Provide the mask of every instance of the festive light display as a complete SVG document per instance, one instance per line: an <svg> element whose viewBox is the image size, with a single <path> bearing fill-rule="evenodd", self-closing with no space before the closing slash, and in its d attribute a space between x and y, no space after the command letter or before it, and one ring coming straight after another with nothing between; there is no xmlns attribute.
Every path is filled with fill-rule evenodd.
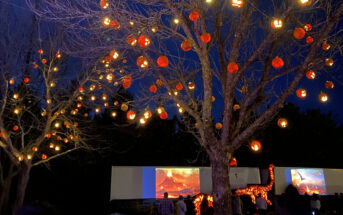
<svg viewBox="0 0 343 215"><path fill-rule="evenodd" d="M236 73L239 69L239 65L238 67L237 63L233 62L230 62L227 67L228 72L232 74Z"/></svg>
<svg viewBox="0 0 343 215"><path fill-rule="evenodd" d="M308 36L306 38L306 43L309 44L313 43L314 39L312 38L314 37Z"/></svg>
<svg viewBox="0 0 343 215"><path fill-rule="evenodd" d="M149 65L148 61L147 60L144 56L141 56L137 58L137 63L136 61L137 66L139 66L140 68L144 68L143 69L148 67Z"/></svg>
<svg viewBox="0 0 343 215"><path fill-rule="evenodd" d="M326 102L328 101L328 95L326 93L322 92L318 95L318 97L320 101L325 103Z"/></svg>
<svg viewBox="0 0 343 215"><path fill-rule="evenodd" d="M208 195L200 193L201 194L196 195L194 198L193 203L195 207L195 209L196 215L201 215L201 205L204 198L206 198L208 203L208 207L213 207L213 197L212 195Z"/></svg>
<svg viewBox="0 0 343 215"><path fill-rule="evenodd" d="M211 41L211 35L209 33L205 32L200 36L202 42L207 43Z"/></svg>
<svg viewBox="0 0 343 215"><path fill-rule="evenodd" d="M194 22L195 21L199 19L199 13L195 11L192 11L189 15L189 19Z"/></svg>
<svg viewBox="0 0 343 215"><path fill-rule="evenodd" d="M243 0L232 0L231 3L231 5L235 8L241 8L243 5Z"/></svg>
<svg viewBox="0 0 343 215"><path fill-rule="evenodd" d="M275 57L272 61L272 65L275 69L279 69L283 67L284 66L284 62L282 58L278 57Z"/></svg>
<svg viewBox="0 0 343 215"><path fill-rule="evenodd" d="M233 157L229 160L229 166L232 167L237 167L237 159Z"/></svg>
<svg viewBox="0 0 343 215"><path fill-rule="evenodd" d="M296 92L297 97L301 98L305 98L307 95L307 91L304 89L298 89Z"/></svg>
<svg viewBox="0 0 343 215"><path fill-rule="evenodd" d="M281 19L275 18L273 19L272 19L270 24L273 29L279 29L283 27L283 21Z"/></svg>
<svg viewBox="0 0 343 215"><path fill-rule="evenodd" d="M262 146L260 142L256 140L255 140L250 143L250 147L253 151L257 152L258 150L259 152Z"/></svg>
<svg viewBox="0 0 343 215"><path fill-rule="evenodd" d="M160 56L159 58L158 56L157 63L159 67L167 67L169 62L168 58L165 56Z"/></svg>
<svg viewBox="0 0 343 215"><path fill-rule="evenodd" d="M182 42L181 45L181 49L184 51L190 51L192 49L192 45L190 41L188 40L186 40Z"/></svg>
<svg viewBox="0 0 343 215"><path fill-rule="evenodd" d="M293 34L294 38L299 40L305 37L306 32L305 31L303 28L295 28L295 31L294 29Z"/></svg>
<svg viewBox="0 0 343 215"><path fill-rule="evenodd" d="M215 128L218 130L222 129L222 123L218 122L215 124Z"/></svg>
<svg viewBox="0 0 343 215"><path fill-rule="evenodd" d="M256 204L256 197L258 197L260 193L261 194L261 198L265 199L268 204L272 206L272 202L268 199L268 192L271 191L274 183L275 178L274 177L274 171L273 173L274 165L272 164L269 165L269 170L270 182L266 185L253 185L249 186L246 188L241 188L236 190L235 193L238 196L246 195L250 196L251 200L253 204Z"/></svg>
<svg viewBox="0 0 343 215"><path fill-rule="evenodd" d="M139 46L143 47L144 48L148 47L150 44L150 39L146 36L142 34L142 36L141 34L138 38L138 42Z"/></svg>
<svg viewBox="0 0 343 215"><path fill-rule="evenodd" d="M286 128L288 126L288 122L287 119L283 118L278 119L278 122L277 123L280 128Z"/></svg>
<svg viewBox="0 0 343 215"><path fill-rule="evenodd" d="M310 70L308 72L307 70L306 76L307 78L312 80L315 79L316 75L316 73L314 71Z"/></svg>
<svg viewBox="0 0 343 215"><path fill-rule="evenodd" d="M333 89L334 87L334 83L331 81L326 81L325 84L325 88L329 89Z"/></svg>

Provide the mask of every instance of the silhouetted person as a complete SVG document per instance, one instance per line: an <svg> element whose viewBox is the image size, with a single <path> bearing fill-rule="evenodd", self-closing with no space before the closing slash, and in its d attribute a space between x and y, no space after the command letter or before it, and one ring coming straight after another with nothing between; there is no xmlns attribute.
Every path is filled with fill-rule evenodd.
<svg viewBox="0 0 343 215"><path fill-rule="evenodd" d="M195 207L193 201L193 200L189 194L185 200L185 202L187 209L186 215L195 215Z"/></svg>
<svg viewBox="0 0 343 215"><path fill-rule="evenodd" d="M241 215L243 214L242 210L243 212L243 204L241 199L240 196L238 196L234 194L232 194L232 207L233 215Z"/></svg>
<svg viewBox="0 0 343 215"><path fill-rule="evenodd" d="M207 201L207 196L205 195L200 206L201 211L201 215L213 215L214 213L214 208L209 206L208 199Z"/></svg>
<svg viewBox="0 0 343 215"><path fill-rule="evenodd" d="M311 209L314 213L315 214L317 215L319 212L321 207L321 203L319 197L319 195L318 194L314 194L312 195L311 204Z"/></svg>
<svg viewBox="0 0 343 215"><path fill-rule="evenodd" d="M261 195L260 193L256 199L256 206L258 213L258 214L263 215L264 215L268 212L267 211L268 206L266 200L261 197Z"/></svg>
<svg viewBox="0 0 343 215"><path fill-rule="evenodd" d="M292 185L288 185L286 189L284 195L283 193L279 199L277 206L277 212L281 215L308 215L311 213L310 212L306 210L306 203L303 198L301 198L298 192L297 188Z"/></svg>
<svg viewBox="0 0 343 215"><path fill-rule="evenodd" d="M159 206L158 211L160 215L170 215L174 214L174 205L172 200L170 199L168 199L168 194L166 191L164 194L164 198L160 201L160 205Z"/></svg>
<svg viewBox="0 0 343 215"><path fill-rule="evenodd" d="M176 203L177 207L176 206L177 210L177 214L180 215L185 215L186 211L187 211L187 207L184 201L184 199L182 195L181 196L180 194L179 199Z"/></svg>

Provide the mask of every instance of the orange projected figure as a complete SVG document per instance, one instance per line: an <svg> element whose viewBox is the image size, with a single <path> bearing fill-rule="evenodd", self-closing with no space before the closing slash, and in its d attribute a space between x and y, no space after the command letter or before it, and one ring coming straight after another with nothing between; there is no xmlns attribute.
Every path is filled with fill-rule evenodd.
<svg viewBox="0 0 343 215"><path fill-rule="evenodd" d="M253 203L256 204L256 196L257 198L259 194L261 194L261 198L265 199L268 204L271 205L272 205L271 201L268 199L268 195L267 195L270 190L272 190L272 187L274 183L274 174L273 170L274 166L273 164L270 164L269 167L270 180L269 184L265 185L253 185L249 186L246 188L237 189L234 193L238 196L244 195L248 195L250 196Z"/></svg>
<svg viewBox="0 0 343 215"><path fill-rule="evenodd" d="M304 193L310 194L310 195L314 193L317 194L322 194L320 195L326 194L326 189L324 175L323 170L319 169L291 169L291 173L292 183L298 190L299 194L306 194Z"/></svg>
<svg viewBox="0 0 343 215"><path fill-rule="evenodd" d="M208 206L209 207L213 207L213 197L212 195L208 195L204 194L201 193L201 194L196 195L194 200L193 201L195 207L196 215L201 215L201 204L203 200L203 198L207 198Z"/></svg>
<svg viewBox="0 0 343 215"><path fill-rule="evenodd" d="M200 192L199 168L156 168L156 198L163 198L164 192L168 192L170 198L176 198L180 196L180 195L185 196L190 195L192 196Z"/></svg>

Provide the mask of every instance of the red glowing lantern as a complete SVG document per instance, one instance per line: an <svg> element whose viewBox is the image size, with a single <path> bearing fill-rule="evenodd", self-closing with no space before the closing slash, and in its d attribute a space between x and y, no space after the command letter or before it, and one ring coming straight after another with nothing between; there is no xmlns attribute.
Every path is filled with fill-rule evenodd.
<svg viewBox="0 0 343 215"><path fill-rule="evenodd" d="M136 37L132 35L128 35L126 39L126 41L129 45L134 46L136 46L137 42L137 41Z"/></svg>
<svg viewBox="0 0 343 215"><path fill-rule="evenodd" d="M79 89L78 89L80 93L84 92L84 91L83 87L79 87Z"/></svg>
<svg viewBox="0 0 343 215"><path fill-rule="evenodd" d="M25 82L23 83L28 83L29 82L29 78L27 77L25 77L23 81Z"/></svg>
<svg viewBox="0 0 343 215"><path fill-rule="evenodd" d="M156 93L157 91L157 86L156 85L152 85L149 87L149 91L152 93Z"/></svg>
<svg viewBox="0 0 343 215"><path fill-rule="evenodd" d="M128 75L123 78L123 83L122 84L125 89L129 88L131 86L132 78L130 75Z"/></svg>
<svg viewBox="0 0 343 215"><path fill-rule="evenodd" d="M262 145L261 144L259 141L255 140L250 143L250 148L254 151L256 152L260 150Z"/></svg>
<svg viewBox="0 0 343 215"><path fill-rule="evenodd" d="M322 92L318 95L319 100L324 103L328 101L328 95L326 93Z"/></svg>
<svg viewBox="0 0 343 215"><path fill-rule="evenodd" d="M243 0L232 0L231 5L235 8L241 8L243 5Z"/></svg>
<svg viewBox="0 0 343 215"><path fill-rule="evenodd" d="M315 79L316 75L314 71L310 70L308 72L307 70L306 77L311 80Z"/></svg>
<svg viewBox="0 0 343 215"><path fill-rule="evenodd" d="M276 57L272 60L272 64L273 68L278 69L282 68L284 66L284 62L282 58L278 57Z"/></svg>
<svg viewBox="0 0 343 215"><path fill-rule="evenodd" d="M127 113L127 119L132 120L134 120L136 116L135 112L131 110L130 109Z"/></svg>
<svg viewBox="0 0 343 215"><path fill-rule="evenodd" d="M293 33L294 38L299 39L297 40L304 38L306 33L305 34L305 30L302 28L295 28L294 32Z"/></svg>
<svg viewBox="0 0 343 215"><path fill-rule="evenodd" d="M150 39L146 36L142 34L142 36L141 34L138 38L138 44L142 47L144 48L149 46L150 42Z"/></svg>
<svg viewBox="0 0 343 215"><path fill-rule="evenodd" d="M237 167L237 162L236 157L235 159L234 157L230 159L229 162L229 166L232 167Z"/></svg>
<svg viewBox="0 0 343 215"><path fill-rule="evenodd" d="M190 41L188 40L186 40L182 42L181 45L181 49L184 51L190 51L192 49L192 45Z"/></svg>
<svg viewBox="0 0 343 215"><path fill-rule="evenodd" d="M312 38L314 37L308 36L306 38L306 43L309 44L313 43L314 39Z"/></svg>
<svg viewBox="0 0 343 215"><path fill-rule="evenodd" d="M139 66L140 68L144 68L143 69L148 67L148 63L147 59L143 56L141 56L137 58L137 63L136 61L137 66Z"/></svg>
<svg viewBox="0 0 343 215"><path fill-rule="evenodd" d="M286 128L288 124L288 123L287 119L283 118L278 119L278 122L277 123L280 128Z"/></svg>
<svg viewBox="0 0 343 215"><path fill-rule="evenodd" d="M218 122L215 124L215 128L218 130L222 129L222 123Z"/></svg>
<svg viewBox="0 0 343 215"><path fill-rule="evenodd" d="M322 45L322 50L327 51L329 50L331 46L329 46L331 45L326 42L325 41Z"/></svg>
<svg viewBox="0 0 343 215"><path fill-rule="evenodd" d="M325 61L325 65L327 66L331 66L329 67L333 66L334 62L333 59L329 58L326 58Z"/></svg>
<svg viewBox="0 0 343 215"><path fill-rule="evenodd" d="M270 24L273 29L278 29L282 28L283 24L283 21L281 19L275 18L273 19L272 19Z"/></svg>
<svg viewBox="0 0 343 215"><path fill-rule="evenodd" d="M168 113L166 111L162 111L159 116L160 118L164 120L168 118Z"/></svg>
<svg viewBox="0 0 343 215"><path fill-rule="evenodd" d="M12 129L14 130L12 131L16 131L20 128L16 125L14 125Z"/></svg>
<svg viewBox="0 0 343 215"><path fill-rule="evenodd" d="M195 83L194 82L190 82L188 83L188 87L190 90L194 90L195 88Z"/></svg>
<svg viewBox="0 0 343 215"><path fill-rule="evenodd" d="M182 82L181 84L180 82L176 84L176 89L179 91L181 91L183 88Z"/></svg>
<svg viewBox="0 0 343 215"><path fill-rule="evenodd" d="M114 28L116 30L120 29L121 25L120 27L120 24L118 20L114 20L110 22L110 26Z"/></svg>
<svg viewBox="0 0 343 215"><path fill-rule="evenodd" d="M200 37L202 42L206 43L210 42L211 38L211 35L209 33L205 32L200 36L202 37Z"/></svg>
<svg viewBox="0 0 343 215"><path fill-rule="evenodd" d="M189 15L189 19L192 21L197 21L195 20L199 19L199 13L195 11L191 12Z"/></svg>
<svg viewBox="0 0 343 215"><path fill-rule="evenodd" d="M312 30L312 26L310 24L306 24L304 27L305 31L307 31L307 32Z"/></svg>
<svg viewBox="0 0 343 215"><path fill-rule="evenodd" d="M169 62L168 58L165 56L160 56L159 58L158 56L157 63L159 67L167 67Z"/></svg>
<svg viewBox="0 0 343 215"><path fill-rule="evenodd" d="M305 98L307 95L307 93L305 89L298 89L296 92L297 97L301 98Z"/></svg>
<svg viewBox="0 0 343 215"><path fill-rule="evenodd" d="M333 89L334 87L334 83L331 81L326 81L325 84L325 88L329 89Z"/></svg>
<svg viewBox="0 0 343 215"><path fill-rule="evenodd" d="M151 111L148 110L144 112L144 118L148 119L151 118L152 114Z"/></svg>
<svg viewBox="0 0 343 215"><path fill-rule="evenodd" d="M43 160L47 159L47 155L46 154L42 154L41 159Z"/></svg>
<svg viewBox="0 0 343 215"><path fill-rule="evenodd" d="M236 73L239 69L239 68L238 64L234 62L230 62L227 67L228 72L232 74Z"/></svg>
<svg viewBox="0 0 343 215"><path fill-rule="evenodd" d="M101 8L105 9L109 7L109 4L107 0L100 0L99 4Z"/></svg>
<svg viewBox="0 0 343 215"><path fill-rule="evenodd" d="M39 54L43 54L43 49L39 49L38 52Z"/></svg>

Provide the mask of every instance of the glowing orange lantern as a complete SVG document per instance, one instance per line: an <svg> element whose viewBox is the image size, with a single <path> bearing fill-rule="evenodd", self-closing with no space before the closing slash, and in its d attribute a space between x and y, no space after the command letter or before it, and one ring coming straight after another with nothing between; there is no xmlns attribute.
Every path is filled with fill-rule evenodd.
<svg viewBox="0 0 343 215"><path fill-rule="evenodd" d="M307 95L307 93L305 89L298 89L296 92L297 97L301 98L305 98Z"/></svg>
<svg viewBox="0 0 343 215"><path fill-rule="evenodd" d="M278 122L277 123L280 128L286 128L288 124L288 123L287 119L283 118L278 119Z"/></svg>
<svg viewBox="0 0 343 215"><path fill-rule="evenodd" d="M209 33L205 32L200 36L202 37L200 37L202 42L206 43L210 42L211 38L211 35Z"/></svg>
<svg viewBox="0 0 343 215"><path fill-rule="evenodd" d="M256 152L260 150L262 145L261 144L259 141L255 140L250 143L250 148L254 151Z"/></svg>
<svg viewBox="0 0 343 215"><path fill-rule="evenodd" d="M130 87L131 86L132 78L130 75L128 75L124 77L123 80L123 84L122 84L125 89L126 87L126 89Z"/></svg>
<svg viewBox="0 0 343 215"><path fill-rule="evenodd" d="M29 82L29 78L27 77L25 77L23 81L25 82L23 83L28 83Z"/></svg>
<svg viewBox="0 0 343 215"><path fill-rule="evenodd" d="M282 58L278 57L276 57L272 60L272 64L273 68L278 69L282 68L284 66L284 62Z"/></svg>
<svg viewBox="0 0 343 215"><path fill-rule="evenodd" d="M119 57L119 53L115 50L111 50L113 51L110 51L109 56L113 58L113 59L117 59Z"/></svg>
<svg viewBox="0 0 343 215"><path fill-rule="evenodd" d="M136 46L137 42L137 41L136 37L132 35L128 35L126 39L126 41L129 45L134 46Z"/></svg>
<svg viewBox="0 0 343 215"><path fill-rule="evenodd" d="M169 62L168 58L165 56L160 56L159 58L158 56L157 63L159 67L167 67Z"/></svg>
<svg viewBox="0 0 343 215"><path fill-rule="evenodd" d="M45 160L46 158L47 160L47 155L46 154L42 154L41 159Z"/></svg>
<svg viewBox="0 0 343 215"><path fill-rule="evenodd" d="M305 33L306 34L304 29L302 28L295 28L295 31L294 29L293 34L294 38L299 39L301 39L305 37Z"/></svg>
<svg viewBox="0 0 343 215"><path fill-rule="evenodd" d="M128 105L124 103L121 105L121 110L125 112L126 111L128 110Z"/></svg>
<svg viewBox="0 0 343 215"><path fill-rule="evenodd" d="M166 111L162 111L159 115L160 118L164 120L168 118L168 113Z"/></svg>
<svg viewBox="0 0 343 215"><path fill-rule="evenodd" d="M188 89L193 90L195 89L195 83L193 82L189 82L188 85Z"/></svg>
<svg viewBox="0 0 343 215"><path fill-rule="evenodd" d="M322 92L318 95L319 100L322 102L327 102L328 100L328 95L326 93Z"/></svg>
<svg viewBox="0 0 343 215"><path fill-rule="evenodd" d="M148 63L147 59L143 56L141 56L137 58L137 63L136 61L137 66L140 66L138 67L145 69L143 68L147 68L149 64Z"/></svg>
<svg viewBox="0 0 343 215"><path fill-rule="evenodd" d="M127 119L132 120L134 120L136 116L135 112L131 110L130 109L127 113Z"/></svg>
<svg viewBox="0 0 343 215"><path fill-rule="evenodd" d="M218 130L222 129L222 123L218 122L215 124L215 128Z"/></svg>
<svg viewBox="0 0 343 215"><path fill-rule="evenodd" d="M58 51L56 54L56 58L61 58L62 56L60 52Z"/></svg>
<svg viewBox="0 0 343 215"><path fill-rule="evenodd" d="M195 11L191 12L189 15L189 19L192 21L197 21L195 20L199 19L199 13Z"/></svg>
<svg viewBox="0 0 343 215"><path fill-rule="evenodd" d="M298 0L298 3L302 6L309 6L312 2L312 0Z"/></svg>
<svg viewBox="0 0 343 215"><path fill-rule="evenodd" d="M102 23L104 27L105 25L105 27L110 25L111 22L110 18L106 17L104 19L103 17Z"/></svg>
<svg viewBox="0 0 343 215"><path fill-rule="evenodd" d="M310 70L308 72L307 70L306 76L307 78L312 80L315 79L316 75L314 71Z"/></svg>
<svg viewBox="0 0 343 215"><path fill-rule="evenodd" d="M327 51L329 50L331 46L329 46L331 45L326 42L325 41L322 45L322 50Z"/></svg>
<svg viewBox="0 0 343 215"><path fill-rule="evenodd" d="M192 49L192 45L190 41L188 40L186 40L182 42L181 45L181 49L184 51L190 51Z"/></svg>
<svg viewBox="0 0 343 215"><path fill-rule="evenodd" d="M109 7L109 4L107 0L100 0L99 4L101 8L106 9Z"/></svg>
<svg viewBox="0 0 343 215"><path fill-rule="evenodd" d="M46 59L42 59L41 61L44 65L45 63L46 65L47 61Z"/></svg>
<svg viewBox="0 0 343 215"><path fill-rule="evenodd" d="M38 64L34 63L33 66L36 70L38 68Z"/></svg>
<svg viewBox="0 0 343 215"><path fill-rule="evenodd" d="M157 91L157 86L156 85L152 85L149 87L149 91L152 93L156 93Z"/></svg>
<svg viewBox="0 0 343 215"><path fill-rule="evenodd" d="M331 81L326 81L325 84L325 88L329 89L333 89L334 87L334 83Z"/></svg>
<svg viewBox="0 0 343 215"><path fill-rule="evenodd" d="M237 162L236 157L235 159L234 157L230 159L229 162L229 166L232 167L237 167Z"/></svg>
<svg viewBox="0 0 343 215"><path fill-rule="evenodd" d="M304 27L305 31L311 31L312 30L312 26L310 24L306 24Z"/></svg>
<svg viewBox="0 0 343 215"><path fill-rule="evenodd" d="M9 84L14 84L14 79L12 77L9 81Z"/></svg>
<svg viewBox="0 0 343 215"><path fill-rule="evenodd" d="M240 105L236 104L233 106L233 110L236 111L240 109Z"/></svg>
<svg viewBox="0 0 343 215"><path fill-rule="evenodd" d="M121 25L120 27L120 24L118 20L114 20L110 22L110 26L114 28L116 30L120 29Z"/></svg>
<svg viewBox="0 0 343 215"><path fill-rule="evenodd" d="M161 87L163 84L162 80L158 79L156 81L157 86Z"/></svg>
<svg viewBox="0 0 343 215"><path fill-rule="evenodd" d="M81 93L85 92L84 91L83 87L79 87L78 91Z"/></svg>
<svg viewBox="0 0 343 215"><path fill-rule="evenodd" d="M334 62L333 59L329 58L326 58L325 61L325 65L327 66L331 66L329 67L333 66Z"/></svg>
<svg viewBox="0 0 343 215"><path fill-rule="evenodd" d="M238 64L234 62L230 62L227 67L228 72L232 74L233 74L237 72L239 68Z"/></svg>
<svg viewBox="0 0 343 215"><path fill-rule="evenodd" d="M150 42L150 39L146 36L142 34L142 36L141 34L138 38L138 44L142 47L144 48L149 46Z"/></svg>
<svg viewBox="0 0 343 215"><path fill-rule="evenodd" d="M283 24L283 21L281 19L275 18L273 19L272 19L270 24L273 29L278 29L282 28Z"/></svg>
<svg viewBox="0 0 343 215"><path fill-rule="evenodd" d="M16 125L14 125L12 129L14 130L12 131L16 131L20 128Z"/></svg>
<svg viewBox="0 0 343 215"><path fill-rule="evenodd" d="M176 89L179 91L181 91L183 88L182 82L181 84L180 82L176 85Z"/></svg>
<svg viewBox="0 0 343 215"><path fill-rule="evenodd" d="M243 0L232 0L231 5L235 8L241 8L243 5Z"/></svg>
<svg viewBox="0 0 343 215"><path fill-rule="evenodd" d="M151 111L147 110L148 111L145 111L143 115L145 116L143 117L147 119L151 118L152 114Z"/></svg>
<svg viewBox="0 0 343 215"><path fill-rule="evenodd" d="M306 43L309 44L313 43L314 39L312 38L314 37L308 36L306 38Z"/></svg>
<svg viewBox="0 0 343 215"><path fill-rule="evenodd" d="M38 52L39 54L43 54L43 49L39 49Z"/></svg>

